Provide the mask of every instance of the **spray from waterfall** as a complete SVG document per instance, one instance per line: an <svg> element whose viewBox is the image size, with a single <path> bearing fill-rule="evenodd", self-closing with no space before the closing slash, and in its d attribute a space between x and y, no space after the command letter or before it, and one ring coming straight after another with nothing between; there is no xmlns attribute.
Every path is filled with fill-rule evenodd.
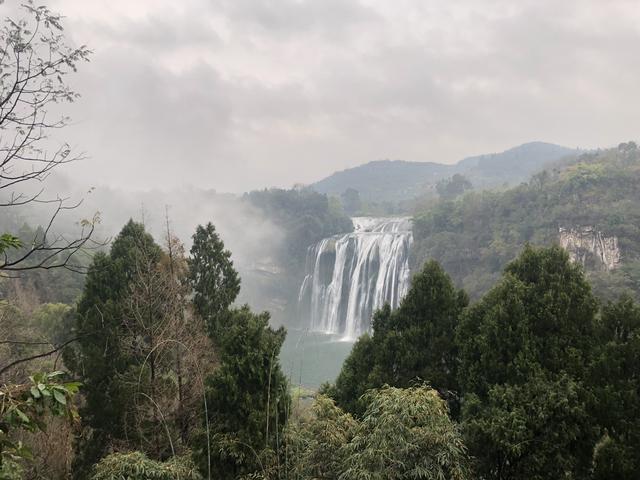
<svg viewBox="0 0 640 480"><path fill-rule="evenodd" d="M393 218L354 217L353 220L355 231L349 234L327 238L310 247L307 257L306 274L299 291L299 303L302 313L310 316L310 330L338 335L347 340L353 340L370 329L372 313L386 303L396 308L408 289L410 275L408 261L409 251L412 239L410 218Z"/></svg>

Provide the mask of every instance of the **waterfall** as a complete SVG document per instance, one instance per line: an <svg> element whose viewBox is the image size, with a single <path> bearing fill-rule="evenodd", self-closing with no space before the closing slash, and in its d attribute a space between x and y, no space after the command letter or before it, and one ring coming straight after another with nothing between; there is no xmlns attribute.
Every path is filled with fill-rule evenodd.
<svg viewBox="0 0 640 480"><path fill-rule="evenodd" d="M310 330L339 335L346 340L352 340L370 330L371 317L374 311L388 302L395 309L409 287L409 268L408 261L409 249L412 242L411 221L406 217L392 218L354 217L354 233L326 238L309 248L306 264L306 274L299 292L299 304L302 314L309 316Z"/></svg>

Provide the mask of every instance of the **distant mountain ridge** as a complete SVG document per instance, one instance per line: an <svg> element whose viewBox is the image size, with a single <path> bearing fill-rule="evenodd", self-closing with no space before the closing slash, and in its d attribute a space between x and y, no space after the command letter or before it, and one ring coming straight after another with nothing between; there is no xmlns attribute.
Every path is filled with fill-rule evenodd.
<svg viewBox="0 0 640 480"><path fill-rule="evenodd" d="M339 195L349 188L357 190L363 200L381 202L395 202L409 200L432 191L437 182L458 173L466 176L476 188L486 188L500 186L505 184L510 186L526 180L535 172L565 157L579 153L578 150L543 142L530 142L499 153L480 155L466 158L452 165L441 164L433 162L414 162L399 160L379 160L335 173L311 185L318 192L333 195Z"/></svg>

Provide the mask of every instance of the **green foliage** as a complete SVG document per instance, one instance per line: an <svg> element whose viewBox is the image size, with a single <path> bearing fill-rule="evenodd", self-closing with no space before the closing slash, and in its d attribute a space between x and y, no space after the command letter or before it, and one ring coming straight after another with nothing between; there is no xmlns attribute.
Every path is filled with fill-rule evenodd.
<svg viewBox="0 0 640 480"><path fill-rule="evenodd" d="M463 194L467 191L472 189L473 187L471 183L464 175L459 174L455 174L451 177L440 181L436 184L436 190L440 198L446 200L451 200L456 198Z"/></svg>
<svg viewBox="0 0 640 480"><path fill-rule="evenodd" d="M130 453L116 453L109 455L100 461L95 467L95 471L90 480L201 480L202 478L189 456L173 457L165 462L161 462L150 460L142 452L132 452Z"/></svg>
<svg viewBox="0 0 640 480"><path fill-rule="evenodd" d="M205 227L199 225L193 237L193 245L190 251L191 255L189 262L189 280L194 293L193 303L196 311L206 322L211 335L215 334L222 318L226 313L240 291L240 279L234 268L231 259L231 252L224 249L224 245L212 224L208 223Z"/></svg>
<svg viewBox="0 0 640 480"><path fill-rule="evenodd" d="M22 243L20 239L10 234L5 233L5 234L0 235L0 254L4 253L7 249L17 249L21 247Z"/></svg>
<svg viewBox="0 0 640 480"><path fill-rule="evenodd" d="M53 344L60 344L69 339L69 331L71 330L75 312L73 307L67 304L61 303L44 303L34 313L30 321L36 330L44 338L48 339Z"/></svg>
<svg viewBox="0 0 640 480"><path fill-rule="evenodd" d="M404 389L386 387L376 391L369 392L368 408L352 440L347 448L347 467L341 479L443 479L461 480L470 478L467 468L467 455L461 436L456 427L449 418L446 404L438 395L436 391L423 386Z"/></svg>
<svg viewBox="0 0 640 480"><path fill-rule="evenodd" d="M311 415L296 422L290 420L287 433L287 457L290 461L289 474L292 478L312 478L337 479L344 470L348 460L347 446L353 438L358 427L358 422L349 414L343 411L328 397L319 394L312 407Z"/></svg>
<svg viewBox="0 0 640 480"><path fill-rule="evenodd" d="M592 365L591 380L596 400L596 418L607 434L596 450L595 461L595 478L600 479L614 478L624 480L630 480L637 477L637 473L640 469L640 367L640 308L628 297L622 297L617 303L610 303L603 309L602 318L597 334L601 341L596 358Z"/></svg>
<svg viewBox="0 0 640 480"><path fill-rule="evenodd" d="M607 273L595 259L588 258L587 269L598 295L608 299L615 299L622 290L630 290L640 296L640 189L636 188L640 180L640 151L634 145L624 144L617 148L583 155L568 163L538 174L527 183L503 192L472 192L455 201L442 201L418 210L414 219L414 245L412 253L412 267L417 268L428 259L436 259L452 277L457 285L464 287L472 298L478 298L489 290L498 279L505 265L513 259L527 242L538 246L550 246L558 241L558 227L569 228L591 226L609 236L616 236L623 256L623 267Z"/></svg>
<svg viewBox="0 0 640 480"><path fill-rule="evenodd" d="M265 467L262 460L268 451L277 452L283 439L283 429L286 423L290 404L288 385L278 362L278 356L285 337L284 329L273 330L269 326L269 313L255 314L246 306L230 312L216 340L220 363L219 368L206 380L207 416L204 434L197 443L196 453L201 471L204 475L210 469L213 478L234 479L238 476L262 471Z"/></svg>
<svg viewBox="0 0 640 480"><path fill-rule="evenodd" d="M525 383L492 385L486 395L468 394L465 398L463 413L463 426L466 442L470 450L477 457L477 469L481 478L518 479L540 480L554 478L585 478L591 463L593 447L596 437L596 428L588 409L589 394L582 384L564 373L556 376L541 372L531 375Z"/></svg>
<svg viewBox="0 0 640 480"><path fill-rule="evenodd" d="M65 364L84 379L83 391L85 402L81 410L83 424L93 431L78 444L78 454L75 461L74 474L79 478L86 477L89 467L102 457L108 445L115 439L125 439L129 433L126 415L131 402L130 393L120 380L120 376L134 364L143 361L124 348L120 337L131 334L124 322L124 301L128 293L129 284L136 276L141 264L160 260L161 250L141 224L129 221L114 241L109 254L97 253L88 273L82 297L78 303L75 328L75 333L80 336L75 348L65 350Z"/></svg>
<svg viewBox="0 0 640 480"><path fill-rule="evenodd" d="M0 479L5 480L17 478L22 478L22 462L31 460L32 456L30 449L20 441L13 440L16 432L25 431L32 432L46 430L45 418L49 415L69 418L70 421L75 421L77 414L71 398L78 392L80 384L76 382L61 383L60 379L65 373L57 371L50 373L38 373L29 377L30 383L22 385L16 385L4 386L0 391Z"/></svg>
<svg viewBox="0 0 640 480"><path fill-rule="evenodd" d="M366 392L366 410L360 422L340 409L327 397L319 396L313 406L311 416L291 423L287 436L287 450L290 460L289 479L332 479L336 480L367 479L440 479L461 480L471 478L469 470L469 460L458 428L449 418L446 402L441 399L436 391L424 386L402 389L386 386Z"/></svg>
<svg viewBox="0 0 640 480"><path fill-rule="evenodd" d="M420 273L413 277L411 287L397 310L391 311L388 305L375 313L373 323L373 336L359 339L345 363L333 389L329 391L343 409L360 416L367 405L361 397L367 390L387 384L400 387L409 387L417 381L429 381L457 411L457 401L456 358L457 354L454 342L454 334L459 315L467 303L466 294L455 289L449 277L436 262L428 262Z"/></svg>
<svg viewBox="0 0 640 480"><path fill-rule="evenodd" d="M331 397L346 411L359 415L363 414L366 408L366 404L362 395L373 386L369 376L371 370L372 360L376 357L375 345L370 335L364 334L355 342L349 355L344 362L339 375L334 385L324 385L320 392Z"/></svg>
<svg viewBox="0 0 640 480"><path fill-rule="evenodd" d="M566 252L559 248L537 249L527 246L520 256L506 268L503 279L479 302L468 309L462 316L456 335L460 356L459 378L464 394L462 420L469 449L478 461L478 469L483 478L509 478L536 479L564 477L569 474L580 479L589 468L596 437L596 426L589 415L590 395L586 385L587 369L594 352L597 306L580 266L571 263Z"/></svg>

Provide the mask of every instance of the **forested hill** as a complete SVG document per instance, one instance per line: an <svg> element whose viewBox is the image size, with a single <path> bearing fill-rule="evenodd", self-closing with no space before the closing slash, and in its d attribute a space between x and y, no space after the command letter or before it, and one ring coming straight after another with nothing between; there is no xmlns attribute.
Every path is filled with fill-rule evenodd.
<svg viewBox="0 0 640 480"><path fill-rule="evenodd" d="M457 173L465 175L475 187L492 187L506 184L513 185L526 180L530 175L565 156L576 153L576 151L562 146L541 142L531 142L499 153L470 157L452 165L429 162L412 162L397 160L393 161L389 160L374 161L360 166L335 173L328 177L313 184L312 188L321 193L339 195L351 188L357 190L364 201L393 202L404 201L423 195L433 189L436 183Z"/></svg>
<svg viewBox="0 0 640 480"><path fill-rule="evenodd" d="M471 180L475 187L493 187L505 184L514 185L527 180L530 176L564 157L574 155L579 151L558 145L542 142L531 142L510 149L500 153L476 156L463 159L455 165L456 173L461 173Z"/></svg>
<svg viewBox="0 0 640 480"><path fill-rule="evenodd" d="M472 192L457 200L438 203L419 210L414 219L414 246L412 262L415 270L427 259L437 259L451 276L475 298L484 293L496 281L505 265L514 258L527 242L536 245L562 244L570 250L576 259L584 263L596 291L601 297L610 298L628 289L637 297L640 292L640 168L640 151L635 143L624 143L617 148L582 155L557 167L535 175L527 183L503 192Z"/></svg>

